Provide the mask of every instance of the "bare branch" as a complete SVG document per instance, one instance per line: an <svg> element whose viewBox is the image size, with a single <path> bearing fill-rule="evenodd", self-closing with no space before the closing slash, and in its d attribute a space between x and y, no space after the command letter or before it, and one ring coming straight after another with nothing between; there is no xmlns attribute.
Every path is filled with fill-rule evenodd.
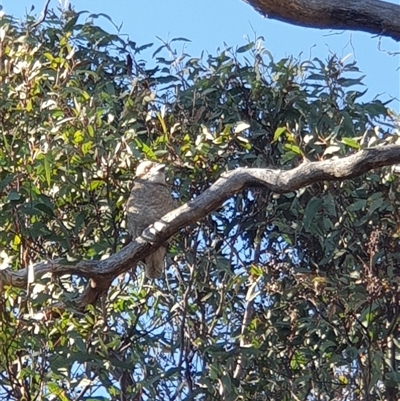
<svg viewBox="0 0 400 401"><path fill-rule="evenodd" d="M246 333L253 317L254 311L254 300L257 294L256 289L257 281L251 284L248 288L246 295L246 305L243 317L241 328L241 333L239 345L241 348L245 347L247 343L246 338ZM247 359L243 353L240 353L237 361L233 376L236 379L240 380L243 376L246 363L246 358Z"/></svg>
<svg viewBox="0 0 400 401"><path fill-rule="evenodd" d="M244 0L263 15L270 18L296 25L327 29L340 29L362 31L384 36L390 37L396 41L400 41L400 6L395 4L378 0L365 0L361 1L345 0L292 0L288 1L274 0Z"/></svg>
<svg viewBox="0 0 400 401"><path fill-rule="evenodd" d="M89 284L84 292L76 302L77 307L81 308L89 304L95 303L100 296L107 291L113 279L128 271L147 255L157 248L181 229L194 221L198 221L220 207L224 201L244 189L251 187L265 187L276 193L285 193L294 191L318 181L344 180L359 176L373 169L400 163L400 145L388 145L363 150L353 155L339 159L305 163L292 170L239 168L225 173L207 190L198 197L166 215L160 220L145 230L141 236L137 238L120 251L104 260L96 261L81 261L75 264L66 265L60 260L56 260L38 263L34 266L35 276L40 277L47 273L58 276L69 275L77 275L89 278ZM0 270L0 280L3 284L23 288L27 287L27 268L16 271L7 270Z"/></svg>
<svg viewBox="0 0 400 401"><path fill-rule="evenodd" d="M44 21L46 17L48 11L48 7L51 0L47 0L45 4L44 9L43 9L41 18L39 18L36 22L32 24L30 28L33 30L34 29Z"/></svg>

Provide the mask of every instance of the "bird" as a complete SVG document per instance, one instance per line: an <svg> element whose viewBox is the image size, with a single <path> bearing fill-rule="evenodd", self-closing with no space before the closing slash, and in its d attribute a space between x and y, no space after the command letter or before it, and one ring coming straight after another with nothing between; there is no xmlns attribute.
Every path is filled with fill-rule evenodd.
<svg viewBox="0 0 400 401"><path fill-rule="evenodd" d="M175 202L171 195L169 187L166 183L164 170L166 165L147 160L141 162L136 169L136 173L131 192L126 205L127 223L127 229L133 239L141 235L143 230L158 220L176 207ZM164 269L167 244L164 244L144 259L145 267L145 273L148 278L160 278Z"/></svg>

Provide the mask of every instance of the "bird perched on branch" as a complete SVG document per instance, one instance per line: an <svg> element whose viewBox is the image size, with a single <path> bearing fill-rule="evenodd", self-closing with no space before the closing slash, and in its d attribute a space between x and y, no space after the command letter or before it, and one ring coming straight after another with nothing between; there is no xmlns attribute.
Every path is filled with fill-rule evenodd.
<svg viewBox="0 0 400 401"><path fill-rule="evenodd" d="M176 207L174 200L171 196L169 187L166 184L164 171L165 165L156 163L151 161L143 161L137 166L133 187L127 203L127 228L133 239L141 235L144 229L158 220ZM164 269L165 259L167 249L165 244L145 258L146 271L146 276L150 278L156 278L160 277Z"/></svg>

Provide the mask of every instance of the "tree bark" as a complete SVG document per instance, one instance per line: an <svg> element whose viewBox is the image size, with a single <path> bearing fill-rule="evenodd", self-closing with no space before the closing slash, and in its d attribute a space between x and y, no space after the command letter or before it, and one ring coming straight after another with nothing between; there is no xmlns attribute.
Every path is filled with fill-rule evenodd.
<svg viewBox="0 0 400 401"><path fill-rule="evenodd" d="M55 260L37 263L34 267L35 277L39 278L48 273L56 276L71 275L76 275L88 278L88 284L85 290L75 302L77 309L83 309L86 305L95 303L102 294L106 293L113 280L121 274L128 271L182 228L205 217L210 213L220 207L224 202L235 194L247 188L254 187L265 187L276 193L285 193L294 191L316 182L322 181L345 180L364 174L373 169L385 166L400 164L400 145L389 145L362 150L352 155L339 159L335 158L328 160L304 163L297 167L290 170L248 168L239 168L225 173L208 189L195 199L185 204L168 214L148 228L137 238L121 250L105 260L91 261L81 261L75 264L66 264L61 260ZM23 288L28 285L28 269L23 269L16 271L6 269L0 271L0 284Z"/></svg>
<svg viewBox="0 0 400 401"><path fill-rule="evenodd" d="M378 0L268 0L244 0L263 15L269 18L275 19L295 25L325 29L338 29L362 31L378 35L390 37L396 41L400 41L400 7L399 5Z"/></svg>

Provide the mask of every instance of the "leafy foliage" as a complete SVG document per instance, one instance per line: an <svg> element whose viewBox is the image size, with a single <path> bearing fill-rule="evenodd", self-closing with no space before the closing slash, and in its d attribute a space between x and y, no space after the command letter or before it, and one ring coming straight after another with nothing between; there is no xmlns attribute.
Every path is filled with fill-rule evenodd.
<svg viewBox="0 0 400 401"><path fill-rule="evenodd" d="M320 400L397 399L400 379L399 360L399 179L386 168L347 182L316 183L293 194L277 195L258 188L237 195L202 222L194 222L172 240L165 279L149 283L139 267L115 282L102 304L91 307L84 314L71 307L57 313L57 302L68 302L81 291L86 281L82 278L42 279L23 291L5 287L1 300L0 345L0 398L6 400L112 400L121 399L142 400ZM69 11L59 14L51 12L39 27L30 19L21 23L5 15L0 19L0 204L0 238L2 263L17 270L46 259L100 259L116 252L127 242L123 211L135 165L142 158L166 160L174 195L183 203L203 192L225 170L241 166L289 169L307 160L318 161L346 155L365 147L399 141L399 132L393 129L393 113L378 99L363 103L362 79L356 65L339 59L299 61L289 58L275 62L259 40L234 50L227 48L205 60L178 53L166 42L153 53L157 67L151 67L139 57L148 48L109 33L93 23L99 16Z"/></svg>

